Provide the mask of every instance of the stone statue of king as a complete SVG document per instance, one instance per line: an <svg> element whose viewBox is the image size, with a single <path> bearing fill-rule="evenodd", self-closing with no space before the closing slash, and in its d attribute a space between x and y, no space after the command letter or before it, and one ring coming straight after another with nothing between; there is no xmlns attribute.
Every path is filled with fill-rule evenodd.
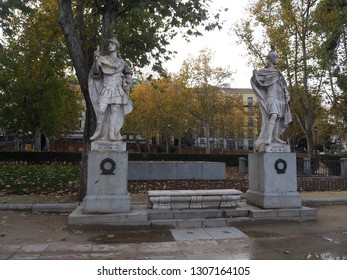
<svg viewBox="0 0 347 280"><path fill-rule="evenodd" d="M258 71L254 70L251 82L252 87L257 97L259 104L262 117L262 125L260 134L254 144L255 151L258 151L262 144L269 145L272 143L276 143L285 144L286 142L280 139L281 134L284 132L286 127L292 120L292 116L289 107L290 95L284 78L281 72L276 66L279 60L279 57L273 45L267 57L268 59L268 65L263 69Z"/></svg>
<svg viewBox="0 0 347 280"><path fill-rule="evenodd" d="M94 62L90 71L88 83L90 95L94 110L96 114L97 122L96 130L90 140L115 141L122 141L122 137L120 131L124 123L124 116L133 110L133 105L129 96L132 85L132 72L129 66L124 59L122 59L119 52L120 44L114 35L112 35L108 42L108 55L101 55L99 50L95 51L94 56Z"/></svg>

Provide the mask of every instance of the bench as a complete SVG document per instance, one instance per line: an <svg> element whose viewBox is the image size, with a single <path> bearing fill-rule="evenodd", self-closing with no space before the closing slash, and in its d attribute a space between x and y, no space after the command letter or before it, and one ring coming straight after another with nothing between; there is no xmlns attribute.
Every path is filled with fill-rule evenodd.
<svg viewBox="0 0 347 280"><path fill-rule="evenodd" d="M210 189L206 190L162 190L148 191L148 208L153 209L193 209L216 208L236 208L238 203L241 198L242 192L234 189Z"/></svg>

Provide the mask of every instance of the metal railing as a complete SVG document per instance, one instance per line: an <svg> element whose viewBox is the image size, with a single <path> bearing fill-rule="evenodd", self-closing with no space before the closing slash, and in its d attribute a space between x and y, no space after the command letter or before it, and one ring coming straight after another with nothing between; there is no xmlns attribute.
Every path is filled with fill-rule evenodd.
<svg viewBox="0 0 347 280"><path fill-rule="evenodd" d="M312 159L306 158L304 159L297 159L297 176L303 176L301 177L307 176L311 177L318 176L316 177L333 176L341 176L341 164L339 160L334 160Z"/></svg>
<svg viewBox="0 0 347 280"><path fill-rule="evenodd" d="M314 159L307 158L303 159L296 159L297 167L297 176L302 177L319 177L338 176L342 176L341 164L340 160L334 160ZM239 158L239 172L242 174L248 174L248 158Z"/></svg>

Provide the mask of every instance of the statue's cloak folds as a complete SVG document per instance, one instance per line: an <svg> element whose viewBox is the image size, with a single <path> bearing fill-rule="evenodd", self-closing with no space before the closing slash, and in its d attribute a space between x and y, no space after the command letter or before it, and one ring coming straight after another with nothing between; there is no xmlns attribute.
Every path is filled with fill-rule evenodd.
<svg viewBox="0 0 347 280"><path fill-rule="evenodd" d="M132 75L132 72L127 64L123 59L119 59L116 63L106 56L101 56L98 64L102 71L100 71L100 75L97 76L93 74L93 66L89 72L88 83L88 87L91 100L96 117L98 122L98 106L99 96L103 89L103 72L110 75L114 74L123 75L123 81L126 80L126 75ZM111 112L109 105L105 114L104 120L106 121L102 125L102 130L101 135L99 139L106 141L110 140L109 139L109 120ZM129 90L124 90L125 94L124 93L123 98L124 103L123 105L124 115L130 113L133 109L133 104L129 96Z"/></svg>
<svg viewBox="0 0 347 280"><path fill-rule="evenodd" d="M269 114L267 111L267 96L269 95L269 91L278 91L278 94L283 94L286 99L289 99L289 94L284 78L279 70L275 68L273 69L266 68L257 72L256 75L251 78L251 86L257 97L257 99L260 105L260 109L262 117L262 122L261 131L257 139L254 144L254 148L257 152L261 144L265 143L268 137L266 134L268 130L268 126ZM286 102L286 105L284 117L280 119L279 135L281 135L285 129L292 120L292 116L288 106L288 102Z"/></svg>

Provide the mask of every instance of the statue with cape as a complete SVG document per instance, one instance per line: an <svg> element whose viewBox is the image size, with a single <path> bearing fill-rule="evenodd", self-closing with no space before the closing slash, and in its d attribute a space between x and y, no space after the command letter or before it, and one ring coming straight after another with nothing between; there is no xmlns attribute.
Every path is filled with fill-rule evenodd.
<svg viewBox="0 0 347 280"><path fill-rule="evenodd" d="M132 85L132 72L126 61L122 59L119 53L120 44L114 35L109 40L109 44L108 48L109 52L107 55L100 55L99 49L95 53L93 66L90 71L88 81L89 91L93 107L96 114L97 122L97 126L93 136L89 139L93 141L97 140L108 141L121 141L122 137L120 131L124 123L124 116L133 110L133 105L129 96Z"/></svg>
<svg viewBox="0 0 347 280"><path fill-rule="evenodd" d="M290 96L285 80L281 72L276 66L279 57L273 45L268 55L268 65L263 69L258 71L254 70L251 80L252 88L256 95L258 100L262 117L262 122L261 131L257 139L254 144L255 151L259 151L259 149L262 144L269 145L272 143L278 143L283 144L287 143L279 138L292 120L292 117L289 106Z"/></svg>

